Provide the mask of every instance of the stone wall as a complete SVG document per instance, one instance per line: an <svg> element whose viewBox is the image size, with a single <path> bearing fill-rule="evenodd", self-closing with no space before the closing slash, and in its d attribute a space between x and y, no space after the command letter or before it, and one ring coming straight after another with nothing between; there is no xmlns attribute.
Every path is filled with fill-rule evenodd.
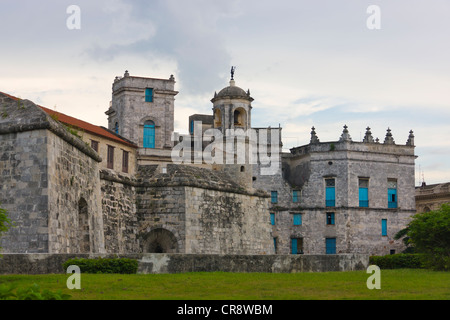
<svg viewBox="0 0 450 320"><path fill-rule="evenodd" d="M186 187L186 253L234 254L269 254L274 253L273 241L271 235L271 229L268 211L268 201L267 197L262 197L196 188Z"/></svg>
<svg viewBox="0 0 450 320"><path fill-rule="evenodd" d="M2 110L0 121L0 151L2 155L0 162L1 176L0 201L16 225L2 239L3 252L26 253L65 253L85 251L90 252L103 252L103 230L100 206L100 190L98 164L102 159L93 150L77 137L68 132L64 126L53 119L32 102L0 94L0 103Z"/></svg>
<svg viewBox="0 0 450 320"><path fill-rule="evenodd" d="M48 194L49 253L74 253L78 252L85 253L91 252L95 253L104 252L103 222L101 214L101 201L99 169L97 160L88 156L50 131L48 137L48 151L47 156L49 185Z"/></svg>
<svg viewBox="0 0 450 320"><path fill-rule="evenodd" d="M138 273L145 274L152 274L198 272L255 272L278 273L313 272L348 271L365 270L369 264L369 256L358 254L328 255L217 255L195 254L164 254L129 254L119 255L97 254L78 254L4 254L0 261L0 274L65 274L66 270L62 268L64 262L72 258L94 258L98 257L109 258L126 258L137 259L139 263Z"/></svg>
<svg viewBox="0 0 450 320"><path fill-rule="evenodd" d="M10 229L0 240L0 245L5 253L18 252L41 253L48 252L48 179L47 156L47 130L36 130L34 131L0 134L0 199L1 207L7 210L11 219L17 227Z"/></svg>
<svg viewBox="0 0 450 320"><path fill-rule="evenodd" d="M223 253L256 254L273 252L273 243L270 233L267 194L258 192L250 193L232 180L224 172L180 165L168 165L164 168L156 166L140 166L138 180L140 184L137 191L137 213L139 225L139 238L143 252L213 253Z"/></svg>
<svg viewBox="0 0 450 320"><path fill-rule="evenodd" d="M131 178L127 175L120 174L108 169L104 169L100 171L102 202L103 224L104 228L105 246L106 253L126 253L139 252L139 243L137 237L138 228L137 224L136 207L136 183L135 179Z"/></svg>

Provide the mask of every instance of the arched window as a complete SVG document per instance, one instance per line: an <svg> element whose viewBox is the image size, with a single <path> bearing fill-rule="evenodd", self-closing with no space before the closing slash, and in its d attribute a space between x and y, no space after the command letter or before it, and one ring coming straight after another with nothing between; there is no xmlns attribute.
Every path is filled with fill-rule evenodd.
<svg viewBox="0 0 450 320"><path fill-rule="evenodd" d="M116 134L119 134L119 125L117 121L115 124L114 131Z"/></svg>
<svg viewBox="0 0 450 320"><path fill-rule="evenodd" d="M215 127L221 127L222 123L221 122L221 113L220 109L215 109L214 116Z"/></svg>
<svg viewBox="0 0 450 320"><path fill-rule="evenodd" d="M235 110L233 116L234 114L234 125L237 126L245 126L246 122L246 112L243 108L239 108Z"/></svg>
<svg viewBox="0 0 450 320"><path fill-rule="evenodd" d="M145 121L144 126L143 143L143 147L146 148L155 148L155 125L153 121L147 120L149 121Z"/></svg>
<svg viewBox="0 0 450 320"><path fill-rule="evenodd" d="M79 253L90 253L90 243L89 222L88 205L85 199L82 197L78 203L78 229L79 249Z"/></svg>
<svg viewBox="0 0 450 320"><path fill-rule="evenodd" d="M234 124L237 125L241 125L241 115L239 111L237 110L235 110L234 113Z"/></svg>

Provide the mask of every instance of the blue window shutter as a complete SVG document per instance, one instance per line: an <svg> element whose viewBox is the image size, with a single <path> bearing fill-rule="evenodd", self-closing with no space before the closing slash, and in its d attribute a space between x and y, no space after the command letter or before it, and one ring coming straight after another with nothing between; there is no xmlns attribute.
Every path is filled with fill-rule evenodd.
<svg viewBox="0 0 450 320"><path fill-rule="evenodd" d="M278 196L277 191L271 191L271 202L273 203L277 203L278 201Z"/></svg>
<svg viewBox="0 0 450 320"><path fill-rule="evenodd" d="M145 102L153 102L153 89L151 88L146 88L145 93Z"/></svg>
<svg viewBox="0 0 450 320"><path fill-rule="evenodd" d="M270 213L270 217L271 225L275 225L275 214L274 213Z"/></svg>
<svg viewBox="0 0 450 320"><path fill-rule="evenodd" d="M326 254L336 254L336 238L326 238Z"/></svg>
<svg viewBox="0 0 450 320"><path fill-rule="evenodd" d="M294 190L293 193L293 202L296 203L298 202L298 191Z"/></svg>
<svg viewBox="0 0 450 320"><path fill-rule="evenodd" d="M114 130L116 134L119 134L119 125L117 121L115 124L115 126Z"/></svg>
<svg viewBox="0 0 450 320"><path fill-rule="evenodd" d="M362 207L368 207L369 200L368 197L368 188L360 187L359 190L359 206Z"/></svg>
<svg viewBox="0 0 450 320"><path fill-rule="evenodd" d="M144 148L155 148L155 126L153 121L146 121L144 125L143 145Z"/></svg>
<svg viewBox="0 0 450 320"><path fill-rule="evenodd" d="M335 205L335 187L326 187L326 206L329 207L334 207Z"/></svg>
<svg viewBox="0 0 450 320"><path fill-rule="evenodd" d="M389 188L388 191L388 208L397 208L397 189L393 188Z"/></svg>
<svg viewBox="0 0 450 320"><path fill-rule="evenodd" d="M190 123L190 133L194 133L194 122L193 119Z"/></svg>
<svg viewBox="0 0 450 320"><path fill-rule="evenodd" d="M334 225L335 223L335 214L333 213L327 213L327 222L325 222L329 225Z"/></svg>
<svg viewBox="0 0 450 320"><path fill-rule="evenodd" d="M302 223L302 217L300 213L295 213L297 214L293 214L293 225L296 226L303 224Z"/></svg>
<svg viewBox="0 0 450 320"><path fill-rule="evenodd" d="M293 238L292 240L291 238L291 252L292 254L296 254L298 253L297 244L297 239Z"/></svg>
<svg viewBox="0 0 450 320"><path fill-rule="evenodd" d="M381 224L382 222L381 226L382 224L382 236L387 236L387 219L382 219Z"/></svg>

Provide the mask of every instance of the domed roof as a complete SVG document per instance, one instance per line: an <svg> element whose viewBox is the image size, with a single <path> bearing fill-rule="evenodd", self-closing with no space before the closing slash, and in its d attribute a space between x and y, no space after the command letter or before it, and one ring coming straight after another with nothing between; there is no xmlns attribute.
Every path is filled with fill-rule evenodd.
<svg viewBox="0 0 450 320"><path fill-rule="evenodd" d="M223 88L219 93L214 95L214 97L211 101L213 102L219 99L224 98L242 98L251 101L255 100L254 99L250 97L250 92L245 92L242 88L235 86L235 84L234 80L230 80L230 86Z"/></svg>

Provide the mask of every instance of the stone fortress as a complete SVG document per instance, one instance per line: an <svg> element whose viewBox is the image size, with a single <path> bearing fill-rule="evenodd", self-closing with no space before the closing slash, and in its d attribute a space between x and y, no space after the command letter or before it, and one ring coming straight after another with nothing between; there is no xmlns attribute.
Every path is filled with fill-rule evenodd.
<svg viewBox="0 0 450 320"><path fill-rule="evenodd" d="M174 132L175 97L175 78L161 79L132 76L126 71L123 77L116 77L112 87L112 101L107 112L108 128L97 126L4 93L0 93L0 202L16 225L0 241L4 253L140 253L233 254L255 255L284 254L365 254L378 255L401 252L403 243L393 239L396 232L405 227L415 210L415 169L414 138L412 130L405 144L396 144L389 129L383 142L373 138L369 127L362 142L353 141L346 125L338 141L321 142L313 127L309 144L293 148L287 153L282 152L281 128L253 128L251 118L253 97L232 81L212 97L212 113L208 115L194 114L189 119L189 135L180 135ZM234 144L225 143L230 131L244 133L242 151L233 135ZM209 161L203 157L196 157L199 153L233 161ZM213 138L203 139L210 132L217 134ZM212 151L206 142L216 142ZM201 140L194 138L200 132Z"/></svg>

